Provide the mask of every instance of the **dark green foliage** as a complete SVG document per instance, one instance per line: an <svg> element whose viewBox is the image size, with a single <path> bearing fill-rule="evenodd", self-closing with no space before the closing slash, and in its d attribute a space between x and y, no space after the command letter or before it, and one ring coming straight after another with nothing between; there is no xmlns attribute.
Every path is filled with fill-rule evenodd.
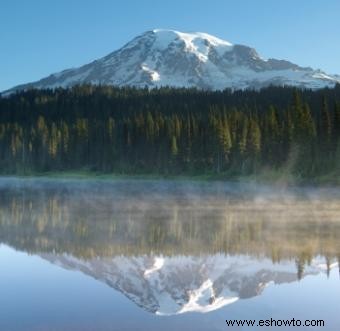
<svg viewBox="0 0 340 331"><path fill-rule="evenodd" d="M192 89L180 89L164 88L155 90L84 85L70 89L40 90L31 90L0 98L0 172L4 174L86 169L92 171L132 174L144 173L167 174L192 174L217 173L229 175L239 175L257 173L266 169L286 169L305 178L340 170L340 87L316 91L271 87L258 91L222 91L211 92Z"/></svg>

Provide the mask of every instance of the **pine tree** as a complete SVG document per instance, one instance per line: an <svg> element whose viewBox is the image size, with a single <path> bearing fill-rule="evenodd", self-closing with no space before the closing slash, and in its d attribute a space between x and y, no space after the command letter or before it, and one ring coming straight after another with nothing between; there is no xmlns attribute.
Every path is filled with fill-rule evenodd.
<svg viewBox="0 0 340 331"><path fill-rule="evenodd" d="M261 132L258 124L256 120L252 119L251 119L249 123L248 139L247 146L248 151L252 157L256 157L260 154L261 150Z"/></svg>
<svg viewBox="0 0 340 331"><path fill-rule="evenodd" d="M239 153L242 157L245 153L247 148L248 128L248 118L244 116L243 120L240 134L239 141Z"/></svg>
<svg viewBox="0 0 340 331"><path fill-rule="evenodd" d="M219 142L224 160L228 163L229 159L229 156L232 146L231 136L228 122L226 118L223 119L225 120L221 121L220 120L219 129Z"/></svg>
<svg viewBox="0 0 340 331"><path fill-rule="evenodd" d="M331 163L332 153L332 140L331 142L332 134L331 118L328 107L328 103L324 95L322 99L321 114L320 132L319 147L320 150L318 158L320 161L319 171L325 171L323 170L328 169Z"/></svg>
<svg viewBox="0 0 340 331"><path fill-rule="evenodd" d="M325 97L324 96L322 100L321 115L321 123L320 134L324 141L322 142L327 151L328 151L329 148L332 130L331 123L331 119L330 114L328 109L328 105L327 101Z"/></svg>

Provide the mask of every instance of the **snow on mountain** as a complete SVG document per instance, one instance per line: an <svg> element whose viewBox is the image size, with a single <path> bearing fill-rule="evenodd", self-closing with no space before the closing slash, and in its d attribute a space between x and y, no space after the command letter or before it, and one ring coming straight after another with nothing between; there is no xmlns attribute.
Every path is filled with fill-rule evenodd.
<svg viewBox="0 0 340 331"><path fill-rule="evenodd" d="M67 269L80 271L107 284L111 287L119 291L132 301L145 310L158 315L171 315L192 312L205 313L219 309L238 300L252 297L260 294L266 286L272 283L276 284L292 282L297 280L297 268L294 261L285 261L274 264L268 259L255 259L249 256L242 255L234 256L228 256L221 254L201 256L176 256L172 257L158 256L149 256L104 258L100 257L87 260L83 260L67 254L62 255L42 254L41 257L55 264ZM326 269L325 265L319 258L315 258L304 270L304 275L318 274ZM330 267L336 267L336 263Z"/></svg>
<svg viewBox="0 0 340 331"><path fill-rule="evenodd" d="M11 89L6 93L29 88L45 88L68 87L84 83L108 85L146 87L152 88L162 86L185 87L193 87L216 90L228 88L239 89L264 87L270 85L289 85L307 88L321 88L327 86L333 86L336 82L340 82L340 77L335 75L329 75L319 70L304 68L290 62L283 60L270 59L266 60L259 56L255 49L242 45L235 45L205 33L185 33L172 30L157 29L145 33L137 37L118 50L100 59L75 69L70 69L51 75L36 82L18 86Z"/></svg>

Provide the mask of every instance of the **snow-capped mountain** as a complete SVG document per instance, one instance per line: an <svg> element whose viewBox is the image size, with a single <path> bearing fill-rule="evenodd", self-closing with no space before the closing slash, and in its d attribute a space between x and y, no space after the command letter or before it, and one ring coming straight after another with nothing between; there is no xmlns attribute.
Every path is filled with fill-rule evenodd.
<svg viewBox="0 0 340 331"><path fill-rule="evenodd" d="M75 69L69 69L49 76L38 81L13 88L8 92L30 88L45 88L68 87L84 83L122 86L151 87L169 86L178 87L193 87L217 90L227 88L239 89L264 87L270 85L289 85L307 88L321 88L327 86L331 86L340 81L340 76L327 74L319 70L301 67L285 60L269 59L264 59L252 48L242 45L233 44L205 33L184 33L172 30L152 30L137 37L118 50L100 59Z"/></svg>
<svg viewBox="0 0 340 331"><path fill-rule="evenodd" d="M206 313L218 309L242 299L250 298L260 294L266 286L272 283L277 284L293 282L297 280L297 267L294 261L285 261L274 264L268 259L256 259L246 255L230 256L221 254L201 256L175 256L171 257L159 256L149 256L104 258L100 257L87 260L83 260L67 254L60 255L42 254L41 257L55 264L67 269L79 271L105 283L124 294L128 298L146 311L160 315L171 315L192 312ZM309 266L305 266L304 275L314 275L326 270L326 265L318 258L314 258ZM330 266L335 268L337 262Z"/></svg>

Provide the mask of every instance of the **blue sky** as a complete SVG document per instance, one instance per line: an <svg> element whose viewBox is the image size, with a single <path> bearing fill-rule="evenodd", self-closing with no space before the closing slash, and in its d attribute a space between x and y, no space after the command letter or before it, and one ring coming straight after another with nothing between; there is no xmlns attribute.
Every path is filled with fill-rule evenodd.
<svg viewBox="0 0 340 331"><path fill-rule="evenodd" d="M340 73L340 0L287 0L283 1L269 0L171 0L166 1L148 0L29 0L0 0L0 91L22 83L36 80L60 70L81 65L103 56L120 47L138 34L154 28L169 28L187 32L194 31L207 32L234 43L240 43L255 47L262 56L287 59L300 65L323 69L329 73Z"/></svg>

